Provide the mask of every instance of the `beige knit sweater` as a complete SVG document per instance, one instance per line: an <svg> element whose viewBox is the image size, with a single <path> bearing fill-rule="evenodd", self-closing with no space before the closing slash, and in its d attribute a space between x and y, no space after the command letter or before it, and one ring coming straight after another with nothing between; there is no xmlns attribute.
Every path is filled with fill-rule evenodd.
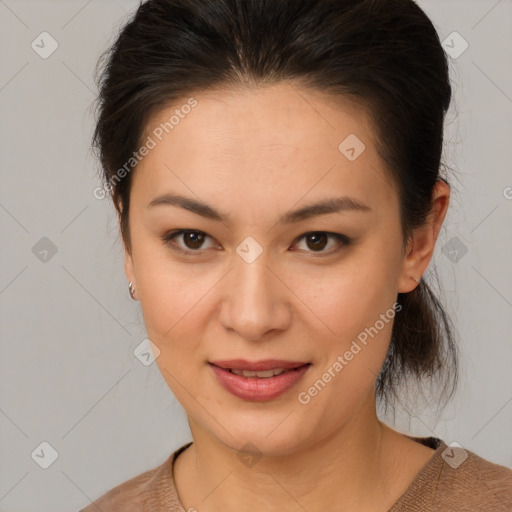
<svg viewBox="0 0 512 512"><path fill-rule="evenodd" d="M487 461L470 451L455 447L447 446L445 442L435 437L424 438L406 436L436 450L419 472L406 490L398 499L388 512L512 512L512 469ZM188 442L172 453L163 464L132 478L108 491L80 512L186 512L179 499L173 480L174 462L178 455L192 443Z"/></svg>

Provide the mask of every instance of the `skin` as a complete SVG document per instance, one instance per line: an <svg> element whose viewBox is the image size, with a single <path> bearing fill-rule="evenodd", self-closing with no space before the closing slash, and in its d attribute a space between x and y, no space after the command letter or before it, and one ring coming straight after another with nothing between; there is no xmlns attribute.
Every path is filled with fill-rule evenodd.
<svg viewBox="0 0 512 512"><path fill-rule="evenodd" d="M412 277L422 277L430 262L449 201L449 187L440 180L434 189L432 214L403 253L397 193L375 148L374 129L363 111L342 100L284 83L265 87L204 92L195 96L199 104L141 161L133 175L130 204L131 253L125 247L125 272L140 302L149 339L161 350L156 362L170 388L185 409L194 443L177 458L174 470L176 487L185 511L192 507L199 511L314 510L388 511L434 452L390 428L377 418L374 384L389 348L392 322L386 324L350 362L307 405L297 401L298 392L306 391L349 347L358 334L393 307L398 292L409 292L418 285ZM307 374L292 390L267 402L249 402L236 397L220 386L207 362L238 357L253 361L268 358L312 362ZM284 213L318 200L346 195L371 207L370 212L348 211L318 216L289 226L277 223ZM203 201L230 216L230 223L214 221L173 205L147 208L152 199L168 191ZM166 232L180 229L198 230L207 234L202 244L182 235L173 240L175 245L196 254L182 256L160 240ZM367 147L355 161L348 160L337 147L350 134L355 134ZM264 252L250 265L235 250L247 236L254 237ZM313 231L345 234L354 241L345 247L333 237L318 249L304 234ZM260 458L250 467L237 458L238 451L249 442L257 448ZM169 118L179 105L173 105L150 120L147 133Z"/></svg>

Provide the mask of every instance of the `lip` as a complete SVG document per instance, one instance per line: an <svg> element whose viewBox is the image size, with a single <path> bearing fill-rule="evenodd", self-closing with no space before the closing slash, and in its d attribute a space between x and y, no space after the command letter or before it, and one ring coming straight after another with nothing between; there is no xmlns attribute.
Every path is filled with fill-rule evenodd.
<svg viewBox="0 0 512 512"><path fill-rule="evenodd" d="M228 370L229 366L223 367L217 366L217 363L209 363L217 379L221 386L235 396L244 400L251 401L268 401L276 398L288 391L295 386L308 370L312 363L303 363L300 367L296 367L302 363L293 363L288 361L289 370L277 376L266 378L250 377L246 377L232 373ZM231 360L228 365L234 365L233 368L253 371L264 370L275 368L281 368L286 369L283 365L284 361L274 360L259 361L260 367L255 369L255 363L250 363L252 368L239 368L242 364L242 360ZM267 366L261 369L261 365Z"/></svg>
<svg viewBox="0 0 512 512"><path fill-rule="evenodd" d="M268 359L252 362L242 359L234 359L230 360L221 360L209 362L218 367L226 369L234 369L250 371L263 371L276 368L291 369L300 367L309 363L306 361L301 362L276 359Z"/></svg>

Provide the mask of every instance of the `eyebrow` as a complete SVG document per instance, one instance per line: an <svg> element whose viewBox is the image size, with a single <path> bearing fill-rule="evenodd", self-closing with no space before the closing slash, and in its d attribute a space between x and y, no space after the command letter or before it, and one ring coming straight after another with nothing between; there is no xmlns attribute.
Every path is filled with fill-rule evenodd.
<svg viewBox="0 0 512 512"><path fill-rule="evenodd" d="M346 196L335 198L328 198L315 203L312 203L298 209L288 212L281 217L278 223L290 224L302 221L316 216L343 212L346 211L354 211L367 212L372 211L370 207L353 198ZM226 213L217 210L205 203L189 197L171 193L168 193L155 198L148 204L147 209L158 206L167 205L176 206L185 209L208 219L225 223L230 223L230 216Z"/></svg>

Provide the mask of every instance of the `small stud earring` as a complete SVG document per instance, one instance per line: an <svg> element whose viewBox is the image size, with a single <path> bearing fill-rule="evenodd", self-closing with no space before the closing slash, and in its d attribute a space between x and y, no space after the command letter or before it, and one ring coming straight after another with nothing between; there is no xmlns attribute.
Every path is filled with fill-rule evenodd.
<svg viewBox="0 0 512 512"><path fill-rule="evenodd" d="M137 300L134 296L135 290L132 284L132 282L131 281L128 285L130 295L133 300Z"/></svg>
<svg viewBox="0 0 512 512"><path fill-rule="evenodd" d="M420 283L420 279L419 279L415 277L411 276L413 280L414 280L419 284Z"/></svg>

